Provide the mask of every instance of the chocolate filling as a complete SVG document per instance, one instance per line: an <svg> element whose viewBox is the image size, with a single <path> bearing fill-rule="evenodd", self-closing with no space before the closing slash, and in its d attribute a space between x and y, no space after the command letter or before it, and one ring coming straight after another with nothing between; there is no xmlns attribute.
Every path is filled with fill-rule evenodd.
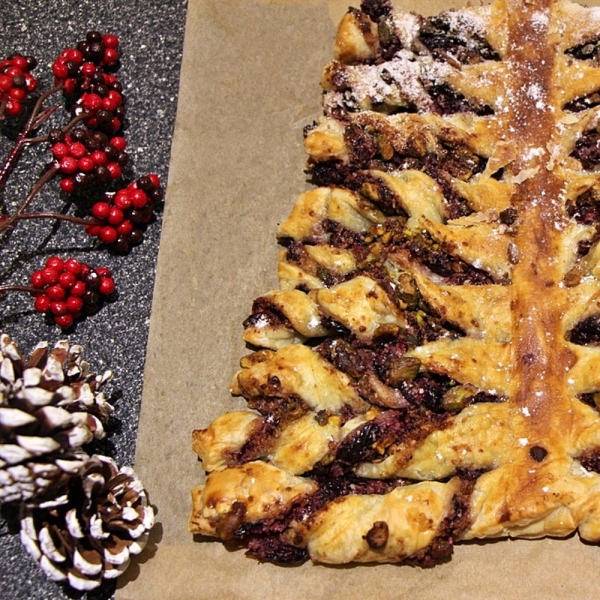
<svg viewBox="0 0 600 600"><path fill-rule="evenodd" d="M453 28L452 23L457 20L452 18L452 11L438 15L430 17L423 23L419 35L420 41L432 54L436 59L448 61L452 60L464 65L476 64L488 60L499 61L500 57L483 37L465 23L460 24Z"/></svg>

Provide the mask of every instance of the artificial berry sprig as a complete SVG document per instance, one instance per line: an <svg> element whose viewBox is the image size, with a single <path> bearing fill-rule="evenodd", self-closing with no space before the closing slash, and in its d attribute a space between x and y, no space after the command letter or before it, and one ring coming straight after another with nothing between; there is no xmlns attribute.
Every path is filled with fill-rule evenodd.
<svg viewBox="0 0 600 600"><path fill-rule="evenodd" d="M14 166L25 148L34 144L47 143L52 156L40 178L34 183L25 199L12 214L0 214L0 235L15 227L19 221L42 219L60 220L83 226L88 234L117 252L126 253L133 246L139 244L148 225L154 218L154 212L163 195L158 175L146 175L116 191L105 191L102 200L93 205L90 217L85 218L62 211L32 210L34 201L43 187L54 179L58 179L61 191L67 194L91 185L98 187L114 182L122 177L124 168L129 162L126 140L120 132L126 112L122 85L113 72L119 63L118 40L116 36L92 31L74 48L65 48L52 65L55 87L40 94L12 149L0 169L0 189L5 186ZM0 299L10 290L33 294L35 311L49 315L61 328L68 328L81 317L94 312L115 293L115 285L111 273L105 268L93 268L72 258L50 257L43 268L32 273L29 285L0 284ZM27 93L33 92L38 82L28 73L35 65L35 59L15 56L0 63L0 102L5 114L16 112L8 100L22 98L22 93L10 90L25 88ZM51 129L46 135L38 135L38 131L57 110L59 106L43 107L49 97L61 91L71 118L63 127Z"/></svg>
<svg viewBox="0 0 600 600"><path fill-rule="evenodd" d="M37 63L35 58L31 56L14 55L0 62L0 118L4 115L13 116L19 115L22 111L25 99L36 90L38 84L36 79L30 72L36 67Z"/></svg>
<svg viewBox="0 0 600 600"><path fill-rule="evenodd" d="M31 276L32 289L31 294L35 297L34 306L36 311L50 315L61 328L70 328L79 317L95 313L101 306L102 302L114 294L116 288L112 274L109 269L101 267L95 269L72 258L64 260L56 256L48 258L43 268L35 271Z"/></svg>
<svg viewBox="0 0 600 600"><path fill-rule="evenodd" d="M140 178L126 187L114 192L105 192L103 199L92 206L92 215L97 220L96 224L86 226L86 232L119 252L128 252L130 247L140 243L147 225L154 219L154 210L163 197L159 176L150 174Z"/></svg>

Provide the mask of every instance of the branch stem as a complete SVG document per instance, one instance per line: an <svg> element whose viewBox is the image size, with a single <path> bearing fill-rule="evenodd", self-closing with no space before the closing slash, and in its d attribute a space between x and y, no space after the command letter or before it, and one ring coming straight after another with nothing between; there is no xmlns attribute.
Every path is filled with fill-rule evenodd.
<svg viewBox="0 0 600 600"><path fill-rule="evenodd" d="M97 225L101 223L95 219L88 219L76 217L62 213L48 212L34 212L30 213L17 214L14 220L41 219L51 219L67 221L79 225ZM1 230L2 223L0 224L0 232Z"/></svg>
<svg viewBox="0 0 600 600"><path fill-rule="evenodd" d="M53 113L57 107L55 107L43 110L43 104L46 100L49 97L62 89L62 83L40 95L35 104L31 114L23 129L19 134L12 148L0 170L0 187L4 186L9 176L26 146L33 142L30 138L31 134L45 122Z"/></svg>
<svg viewBox="0 0 600 600"><path fill-rule="evenodd" d="M18 285L0 285L0 298L2 298L6 292L15 291L20 292L24 292L32 294L40 293L44 290L30 286Z"/></svg>

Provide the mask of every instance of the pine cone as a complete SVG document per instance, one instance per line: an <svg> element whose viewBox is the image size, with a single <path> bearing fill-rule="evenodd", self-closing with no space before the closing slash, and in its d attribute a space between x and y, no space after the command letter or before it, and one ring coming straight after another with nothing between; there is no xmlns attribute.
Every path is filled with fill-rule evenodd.
<svg viewBox="0 0 600 600"><path fill-rule="evenodd" d="M132 469L125 467L119 470L113 460L107 457L95 455L88 460L79 477L72 478L63 496L46 503L23 503L21 515L21 541L49 578L58 582L66 581L75 589L85 591L98 587L102 580L116 577L126 570L132 555L138 554L145 546L150 530L154 523L154 509L149 505L146 492Z"/></svg>
<svg viewBox="0 0 600 600"><path fill-rule="evenodd" d="M104 437L104 425L113 409L99 390L111 376L110 371L98 376L89 373L89 366L83 359L81 346L69 346L67 341L58 342L50 352L46 342L39 343L28 360L21 356L16 345L7 334L1 334L0 342L0 503L44 497L51 486L59 486L82 467L88 456L80 450L82 446L90 441Z"/></svg>

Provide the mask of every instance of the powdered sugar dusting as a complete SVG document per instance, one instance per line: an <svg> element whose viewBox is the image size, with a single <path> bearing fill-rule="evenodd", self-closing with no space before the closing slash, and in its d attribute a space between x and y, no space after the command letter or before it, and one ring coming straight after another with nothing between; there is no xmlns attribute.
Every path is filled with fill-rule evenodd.
<svg viewBox="0 0 600 600"><path fill-rule="evenodd" d="M466 11L451 10L443 13L449 24L451 32L458 33L475 35L481 38L485 38L486 34L486 24L484 19L478 14Z"/></svg>
<svg viewBox="0 0 600 600"><path fill-rule="evenodd" d="M549 23L549 15L548 11L540 11L542 10L532 13L531 24L535 31L541 32L548 27Z"/></svg>
<svg viewBox="0 0 600 600"><path fill-rule="evenodd" d="M393 24L400 40L404 48L410 49L414 47L415 40L418 39L422 19L420 16L410 13L395 11L393 15Z"/></svg>
<svg viewBox="0 0 600 600"><path fill-rule="evenodd" d="M431 56L417 56L413 53L406 50L400 50L392 61L388 61L378 65L358 65L345 67L345 75L351 91L352 100L363 107L369 104L378 104L385 103L397 106L413 105L420 109L426 110L431 108L432 101L426 89L426 85L439 85L445 82L452 71L452 67L446 63L434 60ZM348 100L348 91L331 94L327 99L327 103L331 106L343 103Z"/></svg>
<svg viewBox="0 0 600 600"><path fill-rule="evenodd" d="M535 105L536 109L541 110L547 108L546 96L547 94L539 83L531 83L527 89L526 92L529 97L535 101Z"/></svg>

